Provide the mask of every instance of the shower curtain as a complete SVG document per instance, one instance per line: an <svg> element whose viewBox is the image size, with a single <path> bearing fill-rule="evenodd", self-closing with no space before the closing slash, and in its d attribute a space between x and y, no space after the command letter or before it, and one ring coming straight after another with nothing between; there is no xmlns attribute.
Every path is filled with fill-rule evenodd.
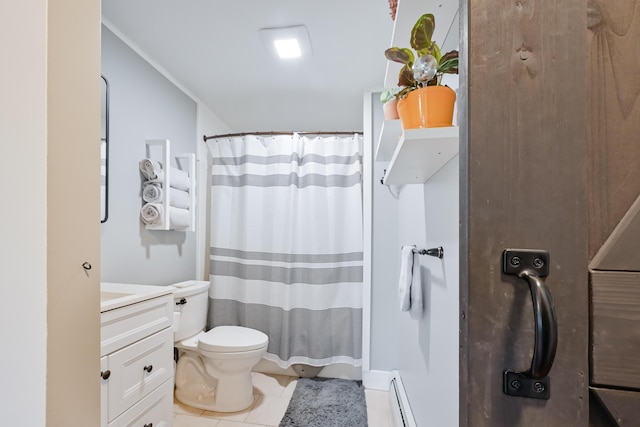
<svg viewBox="0 0 640 427"><path fill-rule="evenodd" d="M300 363L319 367L338 362L361 367L363 258L362 203L362 138L357 135L346 137L308 137L295 134L262 137L253 135L214 139L207 142L211 156L211 187L209 327L224 325L246 326L266 333L270 337L266 358L284 368Z"/></svg>

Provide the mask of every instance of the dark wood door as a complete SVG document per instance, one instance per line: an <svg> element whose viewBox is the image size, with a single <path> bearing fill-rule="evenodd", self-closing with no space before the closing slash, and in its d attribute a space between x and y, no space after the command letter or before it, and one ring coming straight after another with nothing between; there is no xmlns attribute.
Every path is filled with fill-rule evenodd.
<svg viewBox="0 0 640 427"><path fill-rule="evenodd" d="M460 424L464 426L615 426L640 425L640 372L636 361L640 359L640 250L640 201L633 205L640 193L640 17L640 0L534 1L495 2L484 0L461 3L461 88L459 98L461 137L461 306ZM525 371L531 362L535 336L531 297L526 281L502 273L502 251L507 248L532 248L550 251L550 270L545 282L555 302L558 330L558 348L550 375L550 398L546 400L507 396L503 391L504 370Z"/></svg>
<svg viewBox="0 0 640 427"><path fill-rule="evenodd" d="M589 181L589 240L591 299L591 362L590 387L592 395L591 416L594 425L613 426L640 426L640 293L640 152L640 12L640 0L625 0L610 2L599 0L588 0L588 84L589 104L588 115ZM600 418L606 420L598 424L594 421Z"/></svg>
<svg viewBox="0 0 640 427"><path fill-rule="evenodd" d="M461 352L460 389L461 426L510 426L587 426L589 417L589 372L588 349L589 326L588 275L587 84L586 5L583 0L499 1L480 0L465 3L461 10L463 34L460 107L461 115ZM502 253L505 248L543 249L550 253L549 274L545 280L555 303L558 328L558 346L550 378L550 398L546 400L508 396L503 393L503 371L508 370L525 371L531 363L534 340L534 320L529 287L524 280L502 273Z"/></svg>

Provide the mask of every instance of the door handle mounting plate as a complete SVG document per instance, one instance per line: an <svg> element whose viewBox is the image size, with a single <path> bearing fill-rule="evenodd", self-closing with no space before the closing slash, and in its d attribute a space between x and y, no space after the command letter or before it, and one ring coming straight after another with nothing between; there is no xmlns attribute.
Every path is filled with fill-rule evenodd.
<svg viewBox="0 0 640 427"><path fill-rule="evenodd" d="M508 370L504 372L503 387L504 394L517 397L534 398L548 400L550 397L550 380L549 376L539 379L533 379L524 373L514 372Z"/></svg>
<svg viewBox="0 0 640 427"><path fill-rule="evenodd" d="M525 271L529 270L539 277L546 277L549 273L549 254L547 251L526 249L506 249L503 253L503 271L505 274L519 276Z"/></svg>

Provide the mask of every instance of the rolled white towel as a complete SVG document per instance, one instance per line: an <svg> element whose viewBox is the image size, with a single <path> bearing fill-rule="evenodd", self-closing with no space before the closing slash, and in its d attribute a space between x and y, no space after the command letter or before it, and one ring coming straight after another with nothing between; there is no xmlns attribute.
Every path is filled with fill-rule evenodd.
<svg viewBox="0 0 640 427"><path fill-rule="evenodd" d="M159 162L146 158L141 160L139 164L140 170L145 178L148 180L155 180L160 178L162 174L162 166Z"/></svg>
<svg viewBox="0 0 640 427"><path fill-rule="evenodd" d="M179 190L175 188L169 188L169 205L177 208L189 209L191 204L191 199L189 193L185 191Z"/></svg>
<svg viewBox="0 0 640 427"><path fill-rule="evenodd" d="M175 188L182 191L190 191L190 182L188 173L177 168L171 167L170 183L169 184L170 187ZM150 183L154 183L165 184L165 175L163 171L160 171L156 178L146 182Z"/></svg>
<svg viewBox="0 0 640 427"><path fill-rule="evenodd" d="M145 202L152 203L158 203L162 201L163 196L163 192L162 185L158 182L146 182L143 184L142 197Z"/></svg>
<svg viewBox="0 0 640 427"><path fill-rule="evenodd" d="M154 181L148 181L143 184L142 197L145 202L152 203L162 203L164 194L164 191L160 182ZM184 191L173 188L169 188L169 205L180 208L186 209L190 209L191 199L189 193Z"/></svg>
<svg viewBox="0 0 640 427"><path fill-rule="evenodd" d="M146 203L141 209L140 213L142 221L146 224L152 225L161 224L163 219L164 211L162 204L150 203Z"/></svg>
<svg viewBox="0 0 640 427"><path fill-rule="evenodd" d="M188 172L172 167L171 169L170 184L169 182L170 187L175 188L179 190L186 191L190 191L190 182Z"/></svg>
<svg viewBox="0 0 640 427"><path fill-rule="evenodd" d="M172 206L169 209L169 217L170 227L174 229L181 229L188 228L191 223L191 215L188 209L177 208Z"/></svg>

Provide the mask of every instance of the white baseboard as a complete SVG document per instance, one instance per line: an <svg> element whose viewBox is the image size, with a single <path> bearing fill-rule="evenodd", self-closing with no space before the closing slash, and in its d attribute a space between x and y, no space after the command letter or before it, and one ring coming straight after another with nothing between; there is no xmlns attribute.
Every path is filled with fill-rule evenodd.
<svg viewBox="0 0 640 427"><path fill-rule="evenodd" d="M393 373L388 371L381 371L374 370L370 371L362 371L362 378L363 384L366 389L378 390L388 392L391 379L393 378Z"/></svg>
<svg viewBox="0 0 640 427"><path fill-rule="evenodd" d="M389 389L389 395L392 412L392 416L394 423L394 427L417 427L409 403L400 375L399 371L393 371L393 377Z"/></svg>

